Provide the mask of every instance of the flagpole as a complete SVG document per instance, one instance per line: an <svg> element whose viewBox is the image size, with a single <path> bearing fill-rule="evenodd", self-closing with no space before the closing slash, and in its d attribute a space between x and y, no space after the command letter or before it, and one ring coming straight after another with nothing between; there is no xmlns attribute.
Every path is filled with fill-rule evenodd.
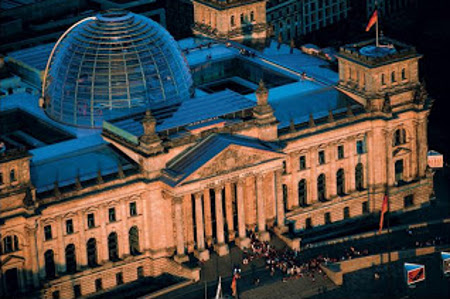
<svg viewBox="0 0 450 299"><path fill-rule="evenodd" d="M376 47L379 47L379 29L378 27L379 17L377 14L376 29ZM377 13L378 15L378 12Z"/></svg>

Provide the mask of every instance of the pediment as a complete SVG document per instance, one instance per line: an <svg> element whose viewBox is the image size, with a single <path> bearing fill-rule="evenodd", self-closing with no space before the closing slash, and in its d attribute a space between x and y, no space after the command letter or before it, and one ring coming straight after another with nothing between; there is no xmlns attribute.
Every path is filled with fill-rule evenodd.
<svg viewBox="0 0 450 299"><path fill-rule="evenodd" d="M412 151L408 148L404 147L400 147L396 148L393 152L393 157L397 157L408 154Z"/></svg>
<svg viewBox="0 0 450 299"><path fill-rule="evenodd" d="M183 180L183 182L216 176L223 174L230 173L234 171L246 168L267 162L277 159L282 158L283 154L276 152L265 150L236 145L230 145L209 161L207 162L190 175Z"/></svg>
<svg viewBox="0 0 450 299"><path fill-rule="evenodd" d="M1 266L2 268L6 266L17 265L21 265L25 262L25 258L24 258L21 256L11 254L5 257L1 262Z"/></svg>

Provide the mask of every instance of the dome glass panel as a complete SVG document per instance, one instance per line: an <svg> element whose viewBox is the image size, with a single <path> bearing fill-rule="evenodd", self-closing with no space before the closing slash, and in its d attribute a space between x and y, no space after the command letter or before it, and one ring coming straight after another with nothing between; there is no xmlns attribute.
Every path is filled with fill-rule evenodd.
<svg viewBox="0 0 450 299"><path fill-rule="evenodd" d="M132 113L147 108L153 109L177 104L189 98L192 88L192 79L186 60L172 36L159 24L143 16L123 11L114 11L97 15L95 19L87 20L74 27L61 42L53 55L47 78L45 92L45 111L51 118L67 124L86 127L101 127L102 121Z"/></svg>

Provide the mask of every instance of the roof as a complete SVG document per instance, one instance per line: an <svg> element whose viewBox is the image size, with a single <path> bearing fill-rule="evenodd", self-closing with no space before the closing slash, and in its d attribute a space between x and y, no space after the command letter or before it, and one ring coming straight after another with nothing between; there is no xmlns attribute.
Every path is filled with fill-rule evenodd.
<svg viewBox="0 0 450 299"><path fill-rule="evenodd" d="M54 182L58 180L58 186L61 187L74 184L78 175L81 182L96 178L100 169L102 176L113 174L118 172L118 165L121 165L123 170L127 170L134 167L133 163L126 159L110 145L103 141L99 134L78 139L68 141L30 151L33 156L30 169L32 185L37 188L37 192L42 192L54 189Z"/></svg>
<svg viewBox="0 0 450 299"><path fill-rule="evenodd" d="M54 47L55 43L49 43L47 44L39 45L34 47L18 50L7 54L7 60L11 58L39 71L43 71L46 66L48 58L49 57L53 47Z"/></svg>
<svg viewBox="0 0 450 299"><path fill-rule="evenodd" d="M184 126L197 124L209 121L225 115L237 112L254 107L256 103L239 94L228 90L224 91L183 101L180 107L171 115L162 115L159 113L152 113L158 122L156 129L159 132ZM137 137L143 135L143 128L141 122L143 113L138 117L135 115L128 117L110 121L105 123L109 124L118 129L123 133ZM113 130L115 128L108 127Z"/></svg>
<svg viewBox="0 0 450 299"><path fill-rule="evenodd" d="M167 166L167 172L177 177L177 182L181 181L197 170L231 145L235 145L277 153L281 149L280 145L276 143L266 142L256 139L244 136L227 134L215 134L209 136L199 143L181 154L170 162Z"/></svg>

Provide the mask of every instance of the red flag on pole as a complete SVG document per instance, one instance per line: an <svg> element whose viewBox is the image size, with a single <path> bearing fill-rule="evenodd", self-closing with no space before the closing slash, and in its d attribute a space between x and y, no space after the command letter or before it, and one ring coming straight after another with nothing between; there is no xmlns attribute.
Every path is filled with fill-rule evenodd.
<svg viewBox="0 0 450 299"><path fill-rule="evenodd" d="M233 275L233 277L231 285L232 295L233 297L236 296L236 275Z"/></svg>
<svg viewBox="0 0 450 299"><path fill-rule="evenodd" d="M384 215L388 210L388 195L386 194L383 201L381 211L380 221L379 226L379 234L382 231L383 227L384 219Z"/></svg>
<svg viewBox="0 0 450 299"><path fill-rule="evenodd" d="M378 22L378 13L376 8L375 10L370 18L365 30L366 32L370 30L373 25Z"/></svg>

